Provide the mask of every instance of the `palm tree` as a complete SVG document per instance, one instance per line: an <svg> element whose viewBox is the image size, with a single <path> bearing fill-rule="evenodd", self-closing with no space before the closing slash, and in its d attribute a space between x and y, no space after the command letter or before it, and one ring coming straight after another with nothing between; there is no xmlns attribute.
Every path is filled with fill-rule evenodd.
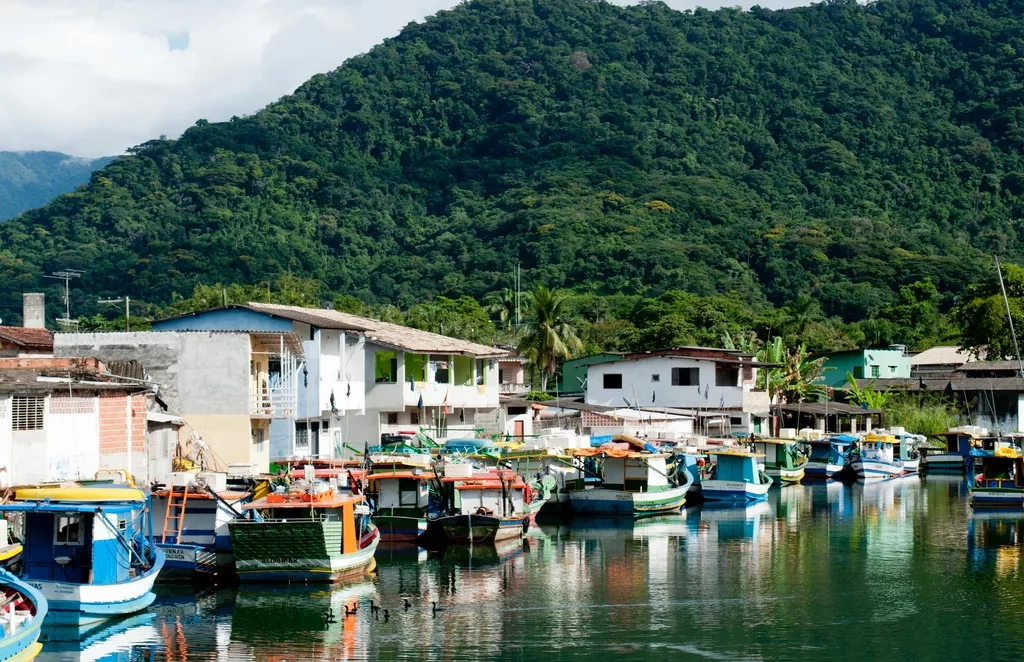
<svg viewBox="0 0 1024 662"><path fill-rule="evenodd" d="M484 308L488 314L497 316L502 328L507 331L511 329L511 324L515 314L515 293L510 288L505 288L498 292L493 292L487 295L484 299Z"/></svg>
<svg viewBox="0 0 1024 662"><path fill-rule="evenodd" d="M555 374L559 361L571 358L572 354L582 350L582 344L573 327L565 318L569 297L567 293L549 289L539 284L527 297L527 321L522 330L517 348L517 352L540 370L541 380L541 390L546 392L548 379Z"/></svg>
<svg viewBox="0 0 1024 662"><path fill-rule="evenodd" d="M781 337L776 336L771 343L765 345L757 356L758 361L775 364L775 367L763 370L759 376L760 385L768 392L770 405L776 408L776 415L780 415L782 403L801 402L819 398L827 393L826 385L817 382L824 371L824 358L811 359L804 344L794 350L787 350Z"/></svg>

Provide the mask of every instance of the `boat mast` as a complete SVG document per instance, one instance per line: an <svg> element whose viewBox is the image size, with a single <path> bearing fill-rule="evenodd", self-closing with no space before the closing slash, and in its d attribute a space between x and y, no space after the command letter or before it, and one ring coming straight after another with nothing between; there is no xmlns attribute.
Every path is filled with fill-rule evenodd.
<svg viewBox="0 0 1024 662"><path fill-rule="evenodd" d="M1024 364L1022 361L1017 338L1015 332L1011 311L1009 305L1004 282L1002 277L1000 264L997 255L993 255L996 266L1002 294L1007 313L1009 326L1013 340L1018 367L1017 377L1024 377Z"/></svg>

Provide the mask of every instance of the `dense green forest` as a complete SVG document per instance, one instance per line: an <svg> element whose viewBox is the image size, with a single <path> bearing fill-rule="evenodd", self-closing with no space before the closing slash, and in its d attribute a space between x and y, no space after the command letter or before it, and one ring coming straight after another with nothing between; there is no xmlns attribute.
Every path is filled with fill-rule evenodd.
<svg viewBox="0 0 1024 662"><path fill-rule="evenodd" d="M66 267L86 270L73 291L75 312L95 316L98 297L129 295L154 316L219 283L272 291L280 281L301 282L306 300L420 317L422 327L450 308L477 306L511 285L513 267L521 262L524 283L573 290L572 306L588 348L632 348L679 342L711 342L784 328L816 349L898 341L924 347L949 334L942 317L969 284L993 282L992 251L1019 261L1024 175L1024 4L1002 0L882 0L864 5L844 0L789 10L674 11L658 1L625 8L591 0L476 0L404 29L402 33L251 116L214 124L201 119L177 140L153 139L95 173L87 186L0 225L0 317L18 319L21 292L43 287L42 274Z"/></svg>
<svg viewBox="0 0 1024 662"><path fill-rule="evenodd" d="M41 206L59 195L73 190L78 186L88 182L91 172L109 163L113 158L87 159L75 158L62 153L34 151L30 152L0 152L0 222L10 218L26 210Z"/></svg>

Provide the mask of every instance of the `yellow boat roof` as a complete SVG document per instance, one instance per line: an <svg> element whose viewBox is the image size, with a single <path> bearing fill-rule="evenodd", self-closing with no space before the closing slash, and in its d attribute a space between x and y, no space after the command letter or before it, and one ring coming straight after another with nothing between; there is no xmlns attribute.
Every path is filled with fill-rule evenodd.
<svg viewBox="0 0 1024 662"><path fill-rule="evenodd" d="M766 457L764 454L754 453L748 451L730 450L716 450L714 451L710 451L706 454L711 455L731 456L740 457L745 457L762 458Z"/></svg>
<svg viewBox="0 0 1024 662"><path fill-rule="evenodd" d="M758 437L753 439L748 439L749 443L767 443L779 445L787 445L800 443L804 440L793 439L771 438L762 438Z"/></svg>
<svg viewBox="0 0 1024 662"><path fill-rule="evenodd" d="M871 443L896 443L896 439L895 435L889 435L869 434L864 437L863 441Z"/></svg>
<svg viewBox="0 0 1024 662"><path fill-rule="evenodd" d="M146 497L142 491L136 488L120 487L44 487L16 489L15 494L15 500L39 500L48 499L56 501L97 502L145 501Z"/></svg>

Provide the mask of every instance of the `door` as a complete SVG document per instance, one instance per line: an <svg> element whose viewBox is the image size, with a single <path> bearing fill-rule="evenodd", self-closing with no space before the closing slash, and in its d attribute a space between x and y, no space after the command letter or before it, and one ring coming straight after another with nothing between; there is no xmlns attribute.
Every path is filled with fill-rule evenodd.
<svg viewBox="0 0 1024 662"><path fill-rule="evenodd" d="M514 423L514 436L518 438L522 439L524 435L524 422L521 420L515 420Z"/></svg>

